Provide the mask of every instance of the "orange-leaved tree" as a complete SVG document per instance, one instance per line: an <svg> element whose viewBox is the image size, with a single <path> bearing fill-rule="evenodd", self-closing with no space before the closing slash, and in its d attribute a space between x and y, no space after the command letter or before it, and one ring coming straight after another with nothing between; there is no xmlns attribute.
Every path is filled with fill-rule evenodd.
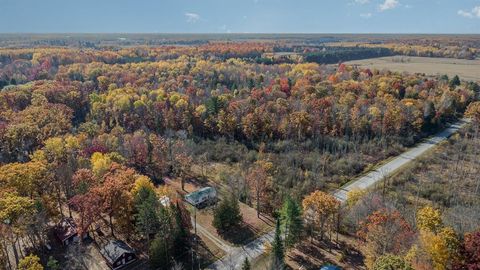
<svg viewBox="0 0 480 270"><path fill-rule="evenodd" d="M339 210L340 202L333 196L327 193L317 190L304 198L302 202L304 216L305 216L306 227L307 227L309 231L311 236L313 236L315 231L319 231L320 235L320 238L322 241L327 228L333 228L335 225L335 217Z"/></svg>
<svg viewBox="0 0 480 270"><path fill-rule="evenodd" d="M397 210L383 209L374 212L363 221L360 224L360 228L357 234L365 244L366 265L370 268L372 267L377 258L388 253L395 254L401 254L409 248L414 237L414 232L411 227Z"/></svg>

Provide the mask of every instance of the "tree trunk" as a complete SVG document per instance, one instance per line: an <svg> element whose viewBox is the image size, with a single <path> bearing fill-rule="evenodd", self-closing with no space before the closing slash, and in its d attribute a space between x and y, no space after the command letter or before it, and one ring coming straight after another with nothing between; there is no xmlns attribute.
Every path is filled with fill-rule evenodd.
<svg viewBox="0 0 480 270"><path fill-rule="evenodd" d="M109 220L111 232L111 235L114 236L114 230L113 226L112 213L109 213Z"/></svg>
<svg viewBox="0 0 480 270"><path fill-rule="evenodd" d="M12 249L14 256L16 265L18 265L19 259L18 250L17 252L16 241L18 240L16 240L12 243L11 247L12 245Z"/></svg>
<svg viewBox="0 0 480 270"><path fill-rule="evenodd" d="M257 199L256 197L257 201L256 199L257 203L257 218L260 218L260 201L259 196L260 198L260 194L259 189L257 184L257 195L256 193L257 197L256 195Z"/></svg>
<svg viewBox="0 0 480 270"><path fill-rule="evenodd" d="M58 186L57 189L57 197L60 213L63 218L64 216L62 207L61 196L61 190Z"/></svg>
<svg viewBox="0 0 480 270"><path fill-rule="evenodd" d="M337 224L336 235L336 239L337 245L339 241L339 237L340 221L340 211L339 209L337 216Z"/></svg>
<svg viewBox="0 0 480 270"><path fill-rule="evenodd" d="M10 260L8 248L6 243L2 241L1 246L5 253L5 256L7 261L8 269L12 269L11 261Z"/></svg>
<svg viewBox="0 0 480 270"><path fill-rule="evenodd" d="M320 240L323 241L324 233L324 229L325 221L322 219L320 226Z"/></svg>

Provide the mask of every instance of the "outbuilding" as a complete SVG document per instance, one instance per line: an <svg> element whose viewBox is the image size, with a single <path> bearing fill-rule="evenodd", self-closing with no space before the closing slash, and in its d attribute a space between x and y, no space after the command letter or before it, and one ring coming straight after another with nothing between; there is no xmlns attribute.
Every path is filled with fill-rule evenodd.
<svg viewBox="0 0 480 270"><path fill-rule="evenodd" d="M56 237L62 244L62 245L66 246L72 243L77 242L80 240L78 234L77 226L73 219L71 218L64 218L55 226L54 231ZM88 237L88 233L84 235L84 239Z"/></svg>
<svg viewBox="0 0 480 270"><path fill-rule="evenodd" d="M110 240L106 245L101 248L100 252L105 259L109 267L114 270L119 269L123 267L136 261L137 257L134 250L124 242L120 240Z"/></svg>

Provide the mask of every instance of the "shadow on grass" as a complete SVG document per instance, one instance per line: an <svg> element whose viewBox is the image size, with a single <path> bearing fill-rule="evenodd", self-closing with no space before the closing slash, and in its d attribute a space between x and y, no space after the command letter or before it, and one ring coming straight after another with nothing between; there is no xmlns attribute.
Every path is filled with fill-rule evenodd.
<svg viewBox="0 0 480 270"><path fill-rule="evenodd" d="M267 224L268 225L273 227L274 225L275 227L275 220L271 217L264 215L260 213L259 218L261 220Z"/></svg>
<svg viewBox="0 0 480 270"><path fill-rule="evenodd" d="M312 242L308 240L296 246L296 249L288 255L289 259L299 265L304 267L306 269L317 269L326 264L334 264L332 265L344 264L353 267L354 270L363 266L363 257L361 253L353 247L343 242L327 241L329 240L319 241L315 240Z"/></svg>
<svg viewBox="0 0 480 270"><path fill-rule="evenodd" d="M185 180L185 183L189 183L198 187L208 186L208 180L207 178L199 177L190 177Z"/></svg>
<svg viewBox="0 0 480 270"><path fill-rule="evenodd" d="M252 228L252 227L247 224L243 222L239 225L231 228L227 231L221 232L219 232L219 235L225 240L235 245L244 245L248 243L256 237L255 231Z"/></svg>

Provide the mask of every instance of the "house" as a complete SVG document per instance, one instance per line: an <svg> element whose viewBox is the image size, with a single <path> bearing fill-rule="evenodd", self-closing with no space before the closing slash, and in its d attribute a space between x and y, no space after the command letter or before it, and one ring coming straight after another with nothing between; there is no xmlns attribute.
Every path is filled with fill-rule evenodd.
<svg viewBox="0 0 480 270"><path fill-rule="evenodd" d="M80 240L78 236L77 226L72 218L63 218L54 228L54 233L56 237L62 244L62 245L66 246L72 243L77 242ZM88 236L88 232L85 236L84 234L84 238L85 240Z"/></svg>
<svg viewBox="0 0 480 270"><path fill-rule="evenodd" d="M137 257L134 250L124 242L120 240L110 240L106 245L101 248L100 252L106 261L109 267L114 270L121 268L137 260Z"/></svg>
<svg viewBox="0 0 480 270"><path fill-rule="evenodd" d="M204 188L203 188L188 194L185 196L185 200L192 205L196 207L201 207L206 205L210 203L214 203L216 201L217 197L217 193L214 187L206 187Z"/></svg>
<svg viewBox="0 0 480 270"><path fill-rule="evenodd" d="M342 269L336 266L331 265L327 265L322 267L321 266L320 270L340 270Z"/></svg>

